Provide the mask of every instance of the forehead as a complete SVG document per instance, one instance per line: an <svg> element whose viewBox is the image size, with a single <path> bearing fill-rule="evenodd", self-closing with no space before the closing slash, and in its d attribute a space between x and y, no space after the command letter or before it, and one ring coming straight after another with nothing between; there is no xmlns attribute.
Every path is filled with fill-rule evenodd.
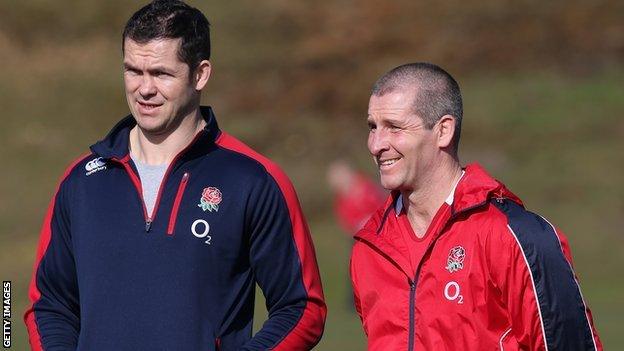
<svg viewBox="0 0 624 351"><path fill-rule="evenodd" d="M369 102L368 111L369 118L386 117L394 116L398 117L411 115L413 111L413 105L415 97L415 92L403 89L399 89L380 96L371 95Z"/></svg>
<svg viewBox="0 0 624 351"><path fill-rule="evenodd" d="M178 57L178 50L180 46L181 39L159 39L151 40L145 43L139 43L131 39L127 38L124 41L124 61L134 62L135 61L141 61L159 63L169 63L174 64L178 63L182 64Z"/></svg>

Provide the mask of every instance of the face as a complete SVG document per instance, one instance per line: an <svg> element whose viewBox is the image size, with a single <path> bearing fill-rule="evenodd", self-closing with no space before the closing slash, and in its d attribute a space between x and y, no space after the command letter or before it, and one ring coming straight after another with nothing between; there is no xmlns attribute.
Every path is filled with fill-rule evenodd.
<svg viewBox="0 0 624 351"><path fill-rule="evenodd" d="M197 109L199 105L200 92L208 78L204 81L195 74L190 78L189 65L179 60L177 54L181 39L165 39L153 40L143 44L138 43L130 39L125 39L124 54L124 82L127 101L131 112L140 128L147 134L158 135L169 133L177 127L182 119Z"/></svg>
<svg viewBox="0 0 624 351"><path fill-rule="evenodd" d="M438 150L437 128L427 129L422 119L414 113L412 106L414 99L414 92L399 89L381 96L372 96L369 101L368 118L369 129L368 148L378 168L382 186L388 190L413 191L423 184L426 174L434 164Z"/></svg>

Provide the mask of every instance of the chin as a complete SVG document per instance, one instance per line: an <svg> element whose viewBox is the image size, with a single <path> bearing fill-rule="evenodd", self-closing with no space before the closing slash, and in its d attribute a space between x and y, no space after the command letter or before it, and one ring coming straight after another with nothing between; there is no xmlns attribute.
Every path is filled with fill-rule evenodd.
<svg viewBox="0 0 624 351"><path fill-rule="evenodd" d="M159 134L166 129L166 125L165 125L159 121L149 117L148 118L142 117L138 117L140 118L136 118L137 124L139 128L145 132L152 134Z"/></svg>
<svg viewBox="0 0 624 351"><path fill-rule="evenodd" d="M387 190L391 191L396 190L400 187L399 186L398 182L394 181L391 179L386 179L382 178L380 181L382 187Z"/></svg>

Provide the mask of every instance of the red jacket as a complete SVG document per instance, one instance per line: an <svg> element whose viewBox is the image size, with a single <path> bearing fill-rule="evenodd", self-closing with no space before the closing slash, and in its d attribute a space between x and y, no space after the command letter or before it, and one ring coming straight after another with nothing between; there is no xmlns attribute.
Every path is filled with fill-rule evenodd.
<svg viewBox="0 0 624 351"><path fill-rule="evenodd" d="M386 203L356 235L351 260L351 273L357 311L361 318L370 350L601 350L602 346L572 267L571 256L566 238L544 218L526 210L519 199L477 165L469 165L456 188L450 211L443 211L443 217L432 222L427 235L434 235L418 267L412 270L408 256L398 246L398 225L394 207L398 195L393 193Z"/></svg>

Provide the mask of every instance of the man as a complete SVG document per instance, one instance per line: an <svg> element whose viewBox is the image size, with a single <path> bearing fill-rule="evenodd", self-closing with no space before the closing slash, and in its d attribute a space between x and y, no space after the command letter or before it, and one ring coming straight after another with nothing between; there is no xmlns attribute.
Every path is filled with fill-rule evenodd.
<svg viewBox="0 0 624 351"><path fill-rule="evenodd" d="M374 85L368 108L369 139L368 148L379 169L381 184L392 192L386 203L356 235L351 262L351 271L356 307L363 323L370 350L594 350L602 347L572 268L567 239L545 219L526 210L520 200L501 183L491 177L479 165L473 164L461 169L457 154L462 116L462 101L458 84L446 71L432 64L415 63L400 66L383 75Z"/></svg>
<svg viewBox="0 0 624 351"><path fill-rule="evenodd" d="M131 115L121 120L103 140L93 145L89 154L81 158L67 170L52 201L44 223L29 295L33 303L25 315L32 348L38 350L308 350L318 342L323 330L326 311L313 245L293 187L284 173L274 164L220 129L210 107L200 107L200 97L211 73L209 23L200 11L178 1L154 1L134 14L127 23L123 35L124 84ZM251 337L256 281L265 294L269 317L259 332Z"/></svg>

